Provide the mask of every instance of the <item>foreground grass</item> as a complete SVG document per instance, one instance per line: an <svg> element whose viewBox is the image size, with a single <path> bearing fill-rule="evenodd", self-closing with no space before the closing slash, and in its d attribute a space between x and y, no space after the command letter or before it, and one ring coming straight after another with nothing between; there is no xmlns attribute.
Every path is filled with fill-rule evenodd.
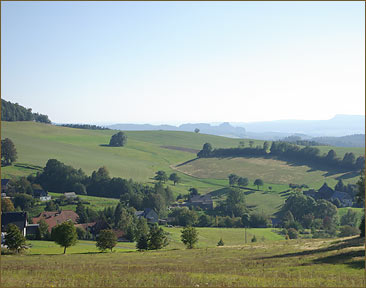
<svg viewBox="0 0 366 288"><path fill-rule="evenodd" d="M139 252L85 254L49 255L2 256L1 287L160 287L166 286L207 287L321 287L361 287L365 285L364 276L364 249L359 239L348 239L339 241L319 240L294 240L258 243L232 247L221 247L185 250L170 250Z"/></svg>

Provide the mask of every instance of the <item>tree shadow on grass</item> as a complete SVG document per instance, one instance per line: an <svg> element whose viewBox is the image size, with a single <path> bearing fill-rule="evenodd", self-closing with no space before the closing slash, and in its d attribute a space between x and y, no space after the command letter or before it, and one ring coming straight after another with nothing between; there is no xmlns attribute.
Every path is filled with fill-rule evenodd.
<svg viewBox="0 0 366 288"><path fill-rule="evenodd" d="M310 250L300 251L301 252L288 253L277 255L266 257L262 257L258 259L272 259L281 258L294 257L310 255L315 255L321 253L339 250L352 247L364 247L364 243L365 239L358 237L354 237L348 239L335 241L333 244L327 247ZM350 257L354 252L363 254L359 256L365 256L365 250L356 251L352 251L346 252L340 254L334 255L334 260L340 255L344 254L344 257ZM324 261L331 261L333 256L329 256L320 258L313 261ZM358 256L351 256L354 257L360 257ZM328 263L334 263L333 261Z"/></svg>
<svg viewBox="0 0 366 288"><path fill-rule="evenodd" d="M337 180L344 179L348 179L356 177L360 175L360 173L356 171L352 171L354 172L349 172L335 178Z"/></svg>
<svg viewBox="0 0 366 288"><path fill-rule="evenodd" d="M104 147L114 147L116 146L111 146L108 144L99 144L99 146Z"/></svg>
<svg viewBox="0 0 366 288"><path fill-rule="evenodd" d="M365 251L363 250L357 250L355 251L351 251L340 253L337 254L319 258L312 261L313 263L318 264L345 264L357 269L364 269L365 267L365 261L363 260L356 260L352 261L352 258L357 257L365 257Z"/></svg>

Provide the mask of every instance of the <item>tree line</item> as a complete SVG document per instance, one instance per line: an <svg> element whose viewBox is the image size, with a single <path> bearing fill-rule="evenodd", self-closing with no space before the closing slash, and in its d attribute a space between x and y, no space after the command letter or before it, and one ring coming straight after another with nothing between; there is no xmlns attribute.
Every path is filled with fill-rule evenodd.
<svg viewBox="0 0 366 288"><path fill-rule="evenodd" d="M269 142L265 141L262 146L251 147L223 148L214 149L210 143L205 143L202 149L197 153L197 157L201 158L216 157L243 157L247 156L252 157L275 157L282 160L288 161L292 161L303 164L318 164L347 171L358 171L364 168L365 164L365 156L360 156L356 158L353 152L346 153L342 159L337 156L336 152L332 149L326 154L320 155L320 150L316 147L307 146L303 147L291 143L280 141L273 141L270 147Z"/></svg>
<svg viewBox="0 0 366 288"><path fill-rule="evenodd" d="M61 124L57 126L59 126L71 128L83 129L96 130L112 130L109 128L95 125L85 124Z"/></svg>
<svg viewBox="0 0 366 288"><path fill-rule="evenodd" d="M1 99L1 120L4 121L34 121L44 123L51 123L51 122L47 115L45 115L37 113L33 113L31 108L26 108L16 103L15 104L5 100Z"/></svg>

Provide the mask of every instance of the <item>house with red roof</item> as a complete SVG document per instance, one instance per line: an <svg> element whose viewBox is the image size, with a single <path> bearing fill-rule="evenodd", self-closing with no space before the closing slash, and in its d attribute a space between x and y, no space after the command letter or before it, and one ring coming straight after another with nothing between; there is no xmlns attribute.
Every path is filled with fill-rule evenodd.
<svg viewBox="0 0 366 288"><path fill-rule="evenodd" d="M41 219L45 219L44 220L48 226L49 233L50 231L51 233L53 227L66 221L72 221L74 224L77 223L78 218L79 218L78 214L71 210L64 210L60 211L43 211L39 216L32 219L33 223L38 223Z"/></svg>

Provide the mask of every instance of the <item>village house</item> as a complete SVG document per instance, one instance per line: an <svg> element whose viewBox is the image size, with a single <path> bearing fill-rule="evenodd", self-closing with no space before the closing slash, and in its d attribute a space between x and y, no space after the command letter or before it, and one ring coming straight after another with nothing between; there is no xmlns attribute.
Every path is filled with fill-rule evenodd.
<svg viewBox="0 0 366 288"><path fill-rule="evenodd" d="M75 192L66 192L65 191L64 196L68 199L76 198L77 196Z"/></svg>
<svg viewBox="0 0 366 288"><path fill-rule="evenodd" d="M37 217L32 218L33 223L39 223L40 219L44 219L44 220L48 226L49 233L50 231L51 233L53 227L66 221L71 221L75 224L76 224L79 217L74 211L70 210L63 210L61 211L44 211Z"/></svg>
<svg viewBox="0 0 366 288"><path fill-rule="evenodd" d="M148 223L158 223L159 220L158 215L154 210L150 208L147 208L143 210L145 211L136 211L135 214L138 218L143 217L147 220Z"/></svg>
<svg viewBox="0 0 366 288"><path fill-rule="evenodd" d="M23 236L26 236L27 233L26 228L28 225L27 216L27 212L2 212L1 215L1 230L2 232L6 232L6 230L9 224L15 224L20 230Z"/></svg>
<svg viewBox="0 0 366 288"><path fill-rule="evenodd" d="M319 199L323 199L332 202L338 199L342 205L342 207L349 207L353 205L353 200L351 196L347 193L338 191L336 191L331 188L325 183L324 183L321 188L317 191L313 190L313 189L306 191L303 192L304 195L309 196L317 200Z"/></svg>
<svg viewBox="0 0 366 288"><path fill-rule="evenodd" d="M47 191L45 191L42 189L34 189L33 192L33 197L39 199L41 201L46 201L51 200L51 196L49 196Z"/></svg>
<svg viewBox="0 0 366 288"><path fill-rule="evenodd" d="M195 207L200 207L200 208L212 210L213 208L213 201L210 195L208 194L204 194L206 195L196 195L192 196L187 204L188 206Z"/></svg>

